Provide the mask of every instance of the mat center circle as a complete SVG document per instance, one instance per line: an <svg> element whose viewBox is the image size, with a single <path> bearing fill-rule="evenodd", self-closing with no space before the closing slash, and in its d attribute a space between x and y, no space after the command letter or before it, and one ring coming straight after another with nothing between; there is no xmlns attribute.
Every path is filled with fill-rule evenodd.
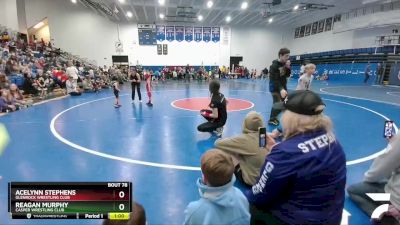
<svg viewBox="0 0 400 225"><path fill-rule="evenodd" d="M171 105L175 108L192 111L200 111L200 110L208 108L209 103L210 105L211 98L207 97L192 97L194 98L189 98L179 99L172 102ZM246 100L233 98L227 98L227 111L229 112L246 110L254 107L254 103L251 102Z"/></svg>

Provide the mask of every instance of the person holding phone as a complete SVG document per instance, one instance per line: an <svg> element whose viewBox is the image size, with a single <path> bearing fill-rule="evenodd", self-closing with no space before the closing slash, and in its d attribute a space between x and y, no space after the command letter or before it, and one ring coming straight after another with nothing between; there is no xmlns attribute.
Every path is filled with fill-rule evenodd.
<svg viewBox="0 0 400 225"><path fill-rule="evenodd" d="M233 156L236 162L234 172L237 179L247 186L251 186L255 184L259 175L260 169L264 162L265 157L269 152L266 148L266 134L265 125L262 116L258 113L254 111L250 111L245 118L242 125L242 134L234 137L219 139L215 142L215 148L223 151Z"/></svg>
<svg viewBox="0 0 400 225"><path fill-rule="evenodd" d="M347 189L350 199L365 213L370 216L371 216L374 210L383 203L374 201L365 194L368 193L386 193L390 194L389 210L380 216L380 224L385 224L396 225L400 224L400 168L400 133L399 133L387 138L389 143L384 153L375 158L371 166L365 174L362 182L350 185ZM385 122L385 127L390 123Z"/></svg>
<svg viewBox="0 0 400 225"><path fill-rule="evenodd" d="M305 90L293 91L283 102L274 105L277 109L285 110L281 118L283 131L283 141L277 144L271 135L267 135L267 148L272 151L266 156L264 164L261 168L259 178L256 183L245 193L251 206L251 224L305 224L309 225L332 224L340 224L344 205L346 176L346 159L342 147L334 134L330 118L323 114L325 105L319 95L313 92Z"/></svg>

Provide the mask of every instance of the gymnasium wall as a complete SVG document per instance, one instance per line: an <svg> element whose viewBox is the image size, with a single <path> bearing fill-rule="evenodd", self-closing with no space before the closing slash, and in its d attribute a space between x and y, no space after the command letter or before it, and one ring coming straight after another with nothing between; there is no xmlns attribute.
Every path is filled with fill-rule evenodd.
<svg viewBox="0 0 400 225"><path fill-rule="evenodd" d="M15 0L0 0L0 10L0 24L7 27L12 29L13 30L17 31L19 30L17 12L17 1Z"/></svg>
<svg viewBox="0 0 400 225"><path fill-rule="evenodd" d="M346 49L372 47L376 45L375 40L378 35L387 35L391 34L394 28L399 29L400 27L400 10L390 12L378 13L342 21L333 25L333 30L312 35L305 37L294 39L294 30L299 25L293 25L285 34L285 41L289 43L290 48L295 55L300 54L327 51ZM309 18L311 20L303 22L303 25L314 22L318 19Z"/></svg>
<svg viewBox="0 0 400 225"><path fill-rule="evenodd" d="M282 29L276 28L270 26L268 27L264 26L262 27L245 28L243 27L232 27L232 33L231 56L243 56L243 65L247 66L249 70L250 69L257 69L258 72L265 68L270 66L272 61L277 58L278 52L280 48L288 46L283 39L283 33Z"/></svg>
<svg viewBox="0 0 400 225"><path fill-rule="evenodd" d="M55 46L59 47L76 55L97 61L98 65L112 65L111 56L117 54L115 48L115 43L118 39L117 26L116 24L103 17L98 15L79 4L74 5L70 1L60 0L30 0L26 2L26 14L28 26L33 26L44 18L48 17L51 38L54 39ZM187 64L194 65L224 65L228 66L230 53L230 42L226 46L221 42L217 43L193 42L189 43L185 41L181 42L174 41L172 42L165 41L164 43L168 44L168 55L157 55L157 50L156 46L139 46L138 41L138 33L137 24L122 24L120 27L120 39L123 43L124 51L121 55L128 55L131 65L141 64L150 66L165 65L183 65ZM221 36L221 40L225 37Z"/></svg>
<svg viewBox="0 0 400 225"><path fill-rule="evenodd" d="M222 40L224 40L224 33L221 28L221 41L217 43L193 42L164 41L163 44L168 44L168 55L157 55L156 46L139 46L137 24L121 24L120 29L120 36L124 49L123 55L128 55L131 65L141 64L145 66L176 65L222 65L229 66L230 56L244 56L244 65L250 68L255 68L259 71L270 64L276 56L278 49L283 45L282 32L275 29L263 27L256 28L240 27L231 27L229 34L229 41L226 45ZM47 17L49 25L50 35L56 46L68 51L76 55L97 61L98 65L111 65L111 55L115 55L115 43L118 39L116 24L79 4L75 5L66 0L26 0L25 6L28 28Z"/></svg>

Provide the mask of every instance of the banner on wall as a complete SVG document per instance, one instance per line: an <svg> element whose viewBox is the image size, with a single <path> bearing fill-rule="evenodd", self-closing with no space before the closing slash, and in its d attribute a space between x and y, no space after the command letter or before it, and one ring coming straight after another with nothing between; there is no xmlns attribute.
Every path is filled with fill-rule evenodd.
<svg viewBox="0 0 400 225"><path fill-rule="evenodd" d="M308 24L310 25L306 25L305 32L305 36L309 36L311 33L311 28L312 24Z"/></svg>
<svg viewBox="0 0 400 225"><path fill-rule="evenodd" d="M327 18L325 24L325 31L330 31L332 28L333 18L331 17L332 18Z"/></svg>
<svg viewBox="0 0 400 225"><path fill-rule="evenodd" d="M223 33L222 44L225 45L229 45L230 37L231 36L230 33L230 27L225 26L224 28L223 26Z"/></svg>
<svg viewBox="0 0 400 225"><path fill-rule="evenodd" d="M301 37L299 38L304 37L305 31L305 26L303 26L300 28L300 32L299 37Z"/></svg>
<svg viewBox="0 0 400 225"><path fill-rule="evenodd" d="M219 42L220 40L220 27L212 27L212 41L215 42Z"/></svg>
<svg viewBox="0 0 400 225"><path fill-rule="evenodd" d="M311 34L313 35L317 33L318 27L318 22L314 22L312 25L312 29Z"/></svg>
<svg viewBox="0 0 400 225"><path fill-rule="evenodd" d="M183 41L184 39L184 27L182 26L175 26L175 40L179 42Z"/></svg>
<svg viewBox="0 0 400 225"><path fill-rule="evenodd" d="M165 30L167 31L165 31L166 35L166 40L170 41L170 42L174 40L175 39L174 34L175 36L175 27L173 26L166 26Z"/></svg>
<svg viewBox="0 0 400 225"><path fill-rule="evenodd" d="M209 42L211 39L211 27L203 27L203 41L205 42Z"/></svg>
<svg viewBox="0 0 400 225"><path fill-rule="evenodd" d="M158 41L164 41L165 39L165 26L163 25L157 25L156 31L157 30L156 36Z"/></svg>
<svg viewBox="0 0 400 225"><path fill-rule="evenodd" d="M193 27L189 26L186 26L185 29L185 40L189 42L193 41Z"/></svg>
<svg viewBox="0 0 400 225"><path fill-rule="evenodd" d="M194 27L194 39L197 43L198 42L202 41L202 27Z"/></svg>
<svg viewBox="0 0 400 225"><path fill-rule="evenodd" d="M320 33L324 31L325 22L324 18L322 21L321 19L318 23L318 33Z"/></svg>
<svg viewBox="0 0 400 225"><path fill-rule="evenodd" d="M299 38L300 34L300 27L299 27L295 29L295 37L293 38Z"/></svg>

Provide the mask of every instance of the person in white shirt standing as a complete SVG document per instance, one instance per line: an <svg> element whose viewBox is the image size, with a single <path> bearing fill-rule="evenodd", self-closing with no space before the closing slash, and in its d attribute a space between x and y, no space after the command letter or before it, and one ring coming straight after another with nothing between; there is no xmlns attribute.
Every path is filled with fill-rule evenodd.
<svg viewBox="0 0 400 225"><path fill-rule="evenodd" d="M72 77L74 84L77 85L78 77L78 71L76 67L74 66L73 65L72 61L68 61L68 69L67 67L66 72L68 76L68 77Z"/></svg>
<svg viewBox="0 0 400 225"><path fill-rule="evenodd" d="M311 90L311 84L314 78L314 74L316 70L316 66L313 64L307 64L305 67L305 73L302 75L300 77L298 81L298 86L297 84L296 90Z"/></svg>

